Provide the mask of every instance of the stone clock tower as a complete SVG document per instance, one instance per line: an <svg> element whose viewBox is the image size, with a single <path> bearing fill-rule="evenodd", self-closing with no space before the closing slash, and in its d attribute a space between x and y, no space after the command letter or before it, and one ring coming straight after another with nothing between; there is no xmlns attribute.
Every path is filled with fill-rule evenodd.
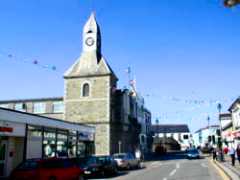
<svg viewBox="0 0 240 180"><path fill-rule="evenodd" d="M65 109L64 116L65 120L86 124L93 125L96 127L95 144L95 148L96 154L111 154L111 141L110 136L112 117L111 111L112 107L113 88L116 88L117 78L104 58L101 53L101 38L100 29L96 21L94 14L91 14L83 29L83 50L80 56L76 61L64 74L65 84L64 97Z"/></svg>

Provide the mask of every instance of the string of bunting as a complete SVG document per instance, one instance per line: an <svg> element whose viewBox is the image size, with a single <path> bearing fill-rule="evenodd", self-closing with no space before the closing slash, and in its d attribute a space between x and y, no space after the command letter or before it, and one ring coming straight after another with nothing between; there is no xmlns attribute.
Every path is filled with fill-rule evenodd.
<svg viewBox="0 0 240 180"><path fill-rule="evenodd" d="M217 105L219 103L229 103L234 101L236 99L234 98L217 99L205 99L189 98L182 98L171 96L160 96L148 94L147 94L144 96L148 98L150 97L154 98L158 98L164 101L164 100L167 101L182 103L188 104L192 105L190 104L199 105Z"/></svg>
<svg viewBox="0 0 240 180"><path fill-rule="evenodd" d="M1 60L2 58L7 60L16 61L24 63L32 64L33 65L41 68L50 70L55 71L57 71L57 67L54 65L50 65L41 63L41 61L37 59L27 58L20 58L16 55L12 53L10 53L0 52L0 56Z"/></svg>

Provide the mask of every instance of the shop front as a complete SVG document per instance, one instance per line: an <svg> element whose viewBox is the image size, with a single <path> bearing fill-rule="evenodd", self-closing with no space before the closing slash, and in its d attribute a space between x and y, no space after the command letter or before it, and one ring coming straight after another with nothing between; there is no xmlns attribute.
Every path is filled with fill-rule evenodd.
<svg viewBox="0 0 240 180"><path fill-rule="evenodd" d="M25 159L39 158L62 157L77 157L89 155L94 153L94 140L95 128L90 126L58 120L26 113L10 110L0 108L0 178L8 176L15 167Z"/></svg>

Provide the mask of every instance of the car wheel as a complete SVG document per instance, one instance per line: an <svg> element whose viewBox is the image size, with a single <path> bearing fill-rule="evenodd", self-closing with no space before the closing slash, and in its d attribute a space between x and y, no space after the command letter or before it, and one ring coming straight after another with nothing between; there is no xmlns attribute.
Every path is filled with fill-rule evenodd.
<svg viewBox="0 0 240 180"><path fill-rule="evenodd" d="M118 173L118 168L116 166L113 171L114 175L117 175Z"/></svg>
<svg viewBox="0 0 240 180"><path fill-rule="evenodd" d="M84 180L84 178L81 174L78 179L79 180Z"/></svg>
<svg viewBox="0 0 240 180"><path fill-rule="evenodd" d="M130 164L127 164L127 170L130 170L131 168Z"/></svg>
<svg viewBox="0 0 240 180"><path fill-rule="evenodd" d="M141 165L142 167L141 163L142 162L138 162L137 169L141 169Z"/></svg>
<svg viewBox="0 0 240 180"><path fill-rule="evenodd" d="M104 177L105 177L105 171L101 171L101 176Z"/></svg>
<svg viewBox="0 0 240 180"><path fill-rule="evenodd" d="M57 178L52 176L48 179L51 180L57 180Z"/></svg>

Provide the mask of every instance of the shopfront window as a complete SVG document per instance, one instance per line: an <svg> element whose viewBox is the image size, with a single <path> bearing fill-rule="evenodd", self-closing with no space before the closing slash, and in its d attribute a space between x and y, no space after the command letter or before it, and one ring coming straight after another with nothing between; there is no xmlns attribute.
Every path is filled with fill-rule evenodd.
<svg viewBox="0 0 240 180"><path fill-rule="evenodd" d="M44 131L44 138L43 145L44 157L55 157L56 153L56 131L53 129L48 129Z"/></svg>
<svg viewBox="0 0 240 180"><path fill-rule="evenodd" d="M75 131L70 131L69 135L68 146L68 156L71 157L76 157L77 143L77 132Z"/></svg>
<svg viewBox="0 0 240 180"><path fill-rule="evenodd" d="M33 126L28 126L28 130L27 145L26 157L27 159L38 158L42 156L42 129L41 127Z"/></svg>
<svg viewBox="0 0 240 180"><path fill-rule="evenodd" d="M57 132L57 147L56 156L59 157L68 157L68 136L67 131L63 131L59 130Z"/></svg>
<svg viewBox="0 0 240 180"><path fill-rule="evenodd" d="M77 148L78 152L77 150L77 156L80 157L85 157L86 153L86 146L84 142L79 141L78 144L78 150Z"/></svg>

